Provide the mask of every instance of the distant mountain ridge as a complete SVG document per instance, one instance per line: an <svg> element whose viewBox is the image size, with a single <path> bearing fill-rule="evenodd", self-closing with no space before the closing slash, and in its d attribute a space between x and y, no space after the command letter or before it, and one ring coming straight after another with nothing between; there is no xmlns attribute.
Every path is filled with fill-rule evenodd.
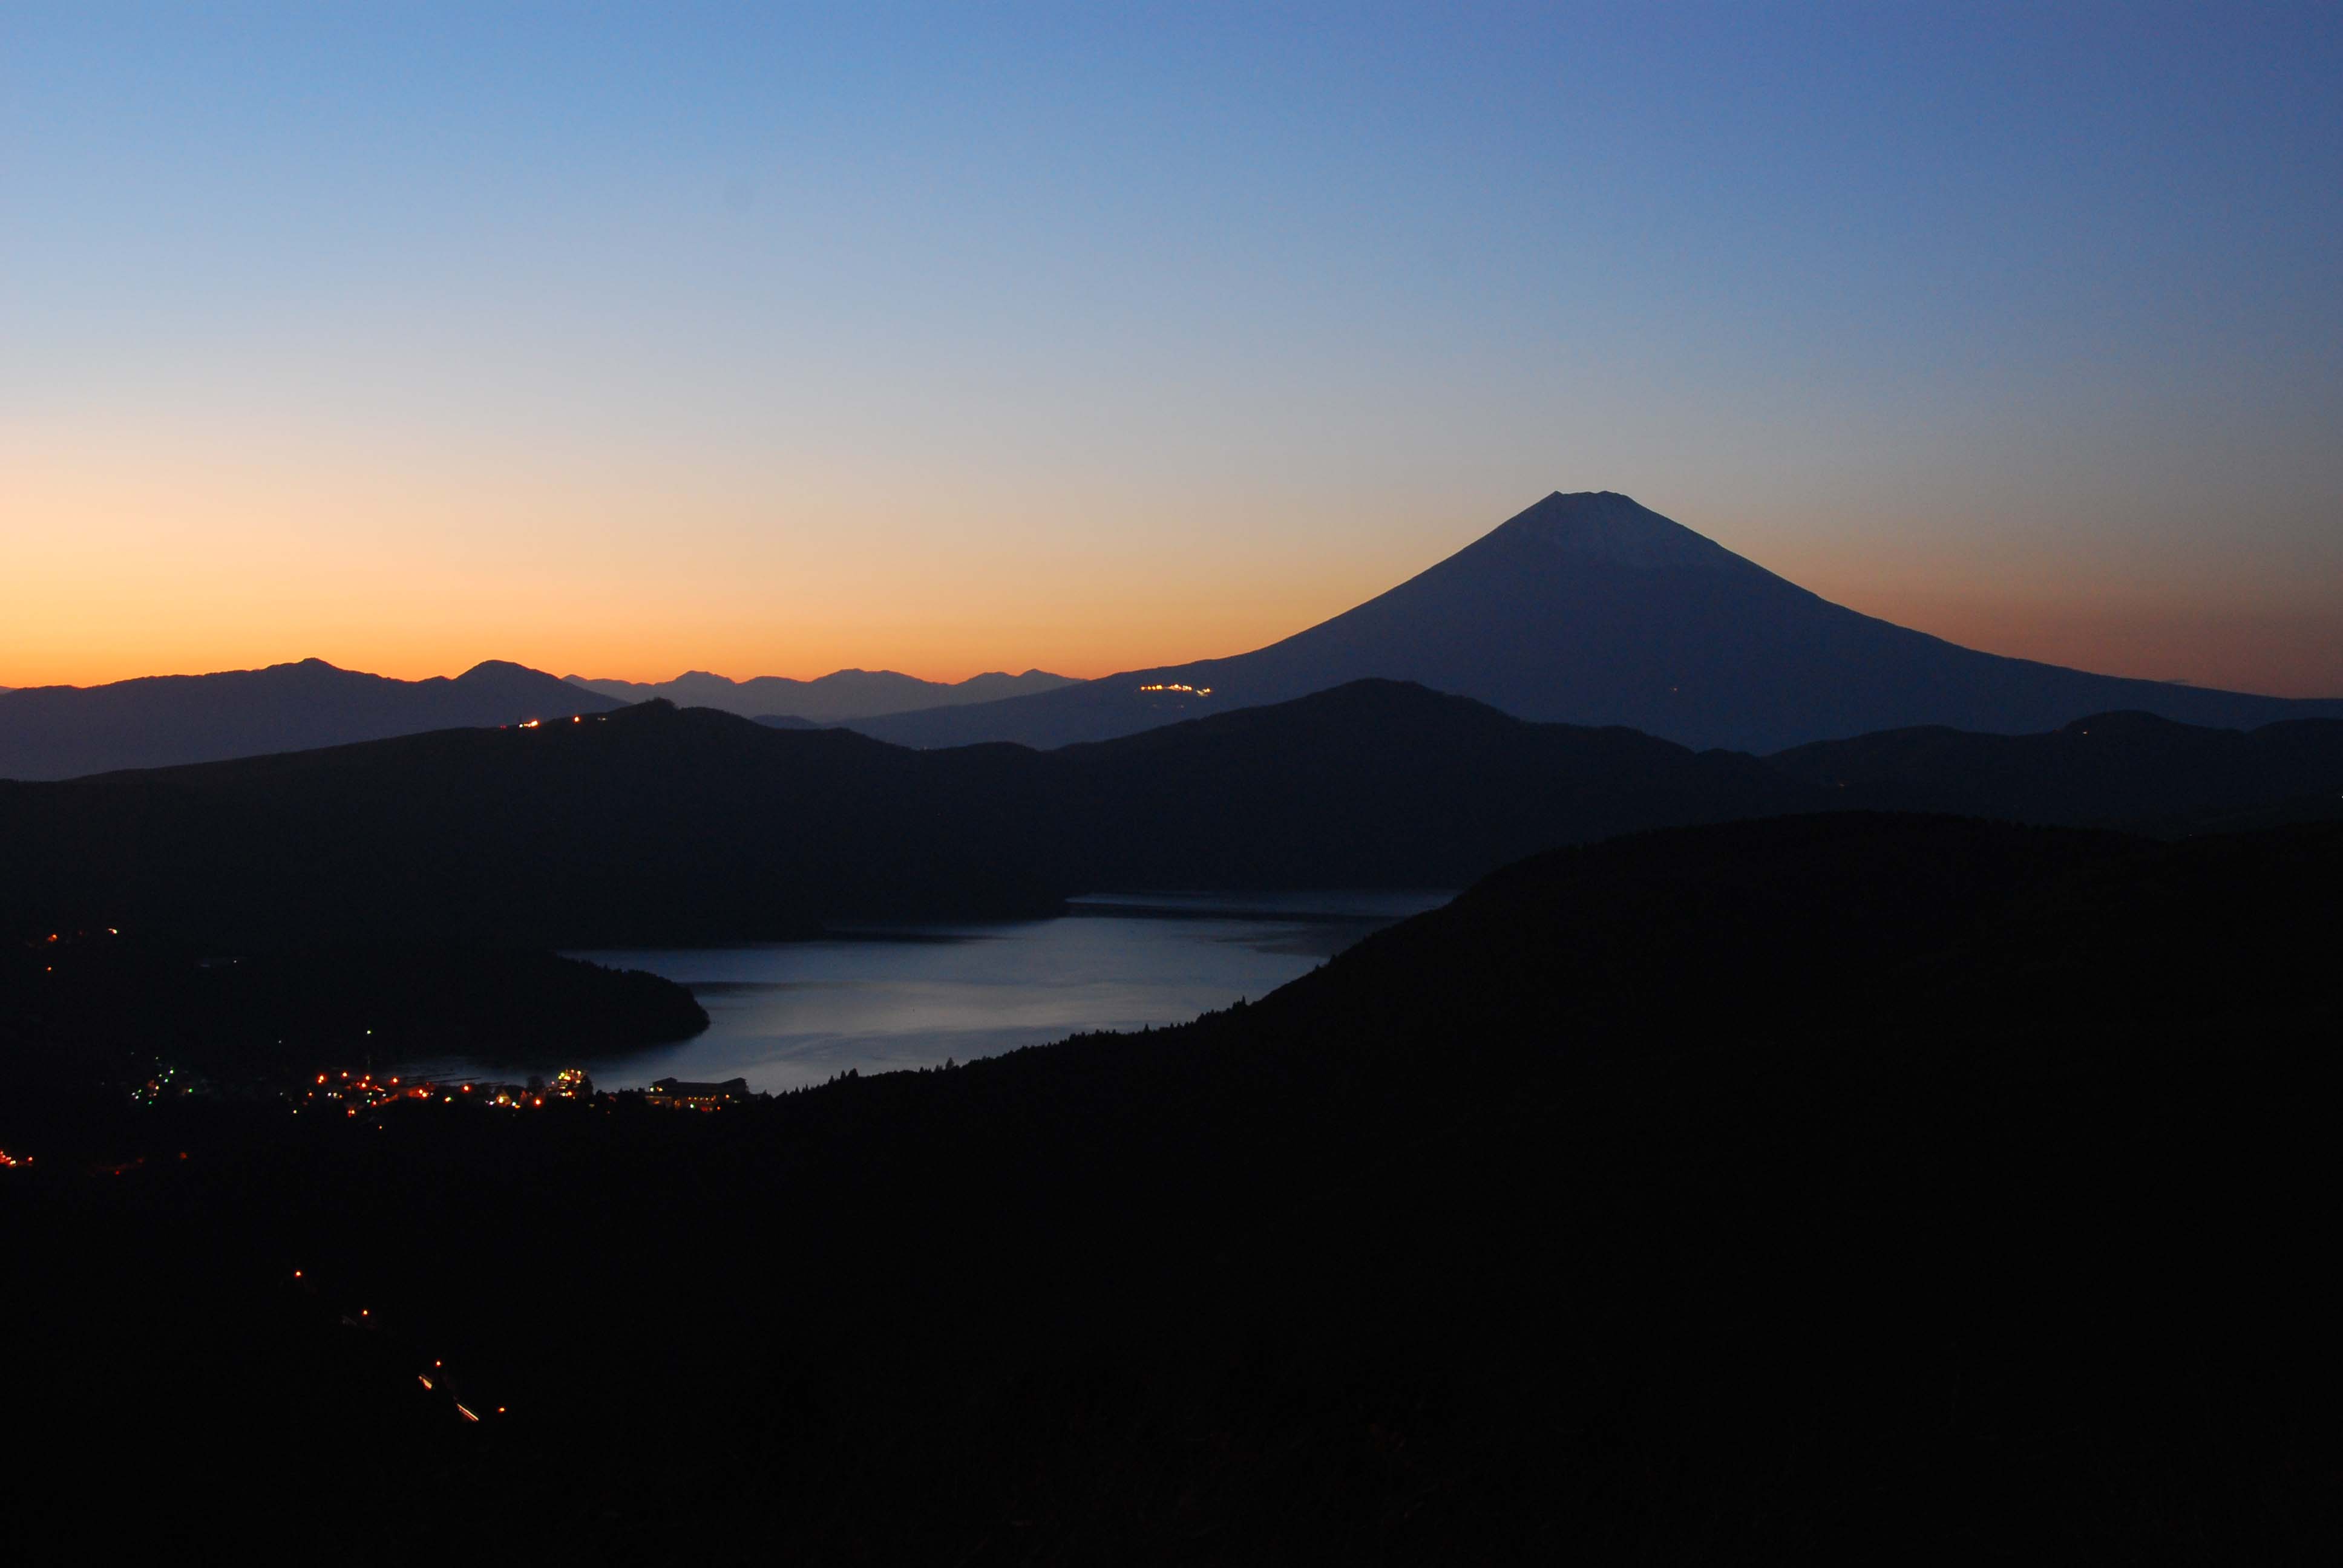
<svg viewBox="0 0 2343 1568"><path fill-rule="evenodd" d="M1034 668L1017 675L990 671L956 683L929 681L890 670L870 671L850 668L809 681L769 675L739 681L706 671L689 671L670 681L651 684L568 675L568 682L629 704L662 699L681 707L711 708L749 718L785 717L823 723L889 715L916 709L987 702L1043 692L1077 683L1071 678Z"/></svg>
<svg viewBox="0 0 2343 1568"><path fill-rule="evenodd" d="M2107 676L1979 652L1833 604L1619 494L1555 492L1419 576L1334 618L1249 654L1128 672L1034 696L856 721L865 734L921 748L1007 739L1043 748L1122 735L1202 713L1281 701L1363 678L1403 679L1483 701L1523 719L1594 726L1623 725L1689 746L1769 752L1820 740L1928 724L1996 734L2054 730L2087 713L2135 709L2192 724L2246 729L2294 718L2343 718L2343 700L2293 700Z"/></svg>
<svg viewBox="0 0 2343 1568"><path fill-rule="evenodd" d="M55 779L129 769L150 769L327 747L458 727L495 726L609 710L621 704L513 662L485 660L457 677L409 681L345 669L311 658L253 670L144 678L93 687L33 687L0 694L0 779Z"/></svg>

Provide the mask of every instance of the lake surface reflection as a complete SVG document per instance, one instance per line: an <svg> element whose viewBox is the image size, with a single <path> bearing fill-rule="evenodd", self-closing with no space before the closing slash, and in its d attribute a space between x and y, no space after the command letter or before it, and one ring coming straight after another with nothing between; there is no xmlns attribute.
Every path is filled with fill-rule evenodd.
<svg viewBox="0 0 2343 1568"><path fill-rule="evenodd" d="M646 970L688 985L710 1016L710 1029L689 1041L585 1064L601 1089L638 1088L663 1076L710 1081L742 1076L753 1090L777 1091L820 1082L850 1069L866 1074L963 1061L1091 1030L1125 1030L1179 1022L1240 999L1258 999L1383 926L1447 901L1447 892L1101 896L1075 900L1067 917L1018 923L872 928L816 941L713 949L594 951L572 955L613 967ZM497 1063L411 1063L416 1073L494 1075Z"/></svg>

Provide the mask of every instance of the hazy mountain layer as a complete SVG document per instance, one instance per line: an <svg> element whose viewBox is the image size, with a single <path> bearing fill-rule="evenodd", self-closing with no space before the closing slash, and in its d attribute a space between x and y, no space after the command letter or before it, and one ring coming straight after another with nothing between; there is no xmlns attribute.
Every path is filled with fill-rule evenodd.
<svg viewBox="0 0 2343 1568"><path fill-rule="evenodd" d="M1071 678L1032 668L1019 676L990 671L958 683L932 682L896 672L842 669L807 682L782 677L758 677L741 682L705 671L690 671L669 682L645 683L568 676L569 683L630 703L664 699L680 707L712 708L749 717L780 716L828 722L933 708L986 702L1043 692L1073 684Z"/></svg>
<svg viewBox="0 0 2343 1568"><path fill-rule="evenodd" d="M1404 679L1476 699L1527 719L1627 727L1689 745L1764 751L1916 724L2004 733L2052 730L2088 713L2131 709L2197 724L2250 727L2294 717L2343 717L2343 701L2299 702L2098 675L1976 651L1834 605L1618 494L1553 494L1455 555L1376 598L1278 643L1242 656L1125 673L1043 694L975 707L902 714L857 724L868 734L906 744L938 747L1005 739L1043 748L1124 734L1199 713L1282 700L1363 677Z"/></svg>
<svg viewBox="0 0 2343 1568"><path fill-rule="evenodd" d="M619 703L511 662L486 661L456 677L408 681L344 669L315 658L254 670L146 678L87 688L27 688L0 695L0 779L55 779L126 769L146 769L326 747L462 726L494 726L608 710Z"/></svg>

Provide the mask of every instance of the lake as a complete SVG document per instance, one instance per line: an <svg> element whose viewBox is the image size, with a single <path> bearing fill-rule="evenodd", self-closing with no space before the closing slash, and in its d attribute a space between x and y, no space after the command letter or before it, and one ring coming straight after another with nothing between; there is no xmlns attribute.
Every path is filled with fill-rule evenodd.
<svg viewBox="0 0 2343 1568"><path fill-rule="evenodd" d="M646 970L689 986L710 1017L710 1029L686 1042L583 1063L601 1089L639 1088L664 1076L707 1081L745 1077L752 1090L778 1091L822 1082L850 1069L865 1074L964 1061L1085 1031L1170 1024L1275 990L1381 927L1447 901L1447 892L1105 895L1073 900L1065 917L1012 923L870 928L812 941L705 949L588 951L570 955L612 967ZM498 1076L498 1063L446 1061L407 1064L416 1075Z"/></svg>

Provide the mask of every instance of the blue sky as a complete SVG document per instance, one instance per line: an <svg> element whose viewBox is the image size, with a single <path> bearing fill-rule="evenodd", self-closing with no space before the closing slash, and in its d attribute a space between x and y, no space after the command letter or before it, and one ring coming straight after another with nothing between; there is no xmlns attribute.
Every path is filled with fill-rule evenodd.
<svg viewBox="0 0 2343 1568"><path fill-rule="evenodd" d="M0 13L0 503L38 543L0 608L0 684L303 657L425 674L491 655L648 678L692 664L741 676L885 664L940 676L1037 664L1084 674L1254 646L1376 592L1554 488L1619 488L1835 598L1981 645L2128 673L2343 692L2343 11L2334 7L1133 7L16 6Z"/></svg>

